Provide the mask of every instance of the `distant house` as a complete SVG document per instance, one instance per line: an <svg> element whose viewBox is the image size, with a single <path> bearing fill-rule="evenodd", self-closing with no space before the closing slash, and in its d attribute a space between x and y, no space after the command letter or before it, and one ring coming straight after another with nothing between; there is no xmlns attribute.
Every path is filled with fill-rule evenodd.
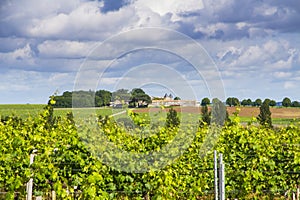
<svg viewBox="0 0 300 200"><path fill-rule="evenodd" d="M149 106L155 107L164 106L196 106L197 104L198 103L194 100L152 100L152 102Z"/></svg>
<svg viewBox="0 0 300 200"><path fill-rule="evenodd" d="M128 104L128 102L123 102L119 100L115 100L114 102L110 102L110 106L114 108L123 108L124 103L125 104Z"/></svg>
<svg viewBox="0 0 300 200"><path fill-rule="evenodd" d="M164 97L165 98L157 98L157 97L152 99L152 103L149 105L150 107L171 106L190 106L192 107L197 106L197 101L195 100L173 100L173 96L171 94L169 95L165 94Z"/></svg>

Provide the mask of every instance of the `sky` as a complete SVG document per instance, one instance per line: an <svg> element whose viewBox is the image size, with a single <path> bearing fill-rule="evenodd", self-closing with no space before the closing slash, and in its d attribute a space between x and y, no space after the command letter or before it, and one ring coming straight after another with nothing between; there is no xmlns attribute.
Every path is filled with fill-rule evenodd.
<svg viewBox="0 0 300 200"><path fill-rule="evenodd" d="M224 101L228 96L243 99L270 98L280 102L284 97L300 101L300 14L300 1L296 0L275 1L271 0L184 0L101 0L96 1L86 0L1 0L0 5L0 104L31 103L46 103L51 95L74 90L93 90L104 89L112 91L122 88L129 89L141 87L152 96L162 96L167 93L186 99L219 98Z"/></svg>

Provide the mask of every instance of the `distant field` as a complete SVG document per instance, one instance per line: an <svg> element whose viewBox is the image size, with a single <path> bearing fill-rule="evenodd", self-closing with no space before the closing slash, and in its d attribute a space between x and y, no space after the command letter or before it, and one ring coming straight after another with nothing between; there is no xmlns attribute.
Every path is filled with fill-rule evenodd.
<svg viewBox="0 0 300 200"><path fill-rule="evenodd" d="M0 104L0 117L11 116L18 116L24 119L24 118L28 118L29 116L34 117L36 116L43 111L43 108L47 105L41 104ZM108 108L98 108L94 109L86 108L79 108L77 109L73 109L73 112L79 114L77 115L81 115L85 116L95 112L98 115L110 115L116 112ZM58 109L54 109L54 115L57 116L65 116L68 112L72 112L72 108L56 108Z"/></svg>
<svg viewBox="0 0 300 200"><path fill-rule="evenodd" d="M282 118L289 119L300 118L300 108L292 108L276 107L272 107L274 108L270 108L270 110L272 114L272 118ZM239 107L240 111L239 112L239 116L242 117L254 117L258 116L259 112L259 108L257 107ZM179 112L197 113L201 114L201 108L193 107L185 107L179 108L181 107L176 108L175 106L175 110ZM137 109L136 112L150 112L154 111L155 112L159 110L161 108L147 108L143 109ZM227 111L231 117L235 111L236 113L237 109L238 108L234 107L227 107Z"/></svg>
<svg viewBox="0 0 300 200"><path fill-rule="evenodd" d="M33 117L38 115L43 109L47 105L39 104L2 104L0 107L0 116L4 117L13 115L18 116L22 118L26 118L29 116ZM99 115L111 115L116 114L115 119L121 118L126 116L123 109L99 108L79 108L75 109L69 108L57 108L53 110L55 116L65 116L68 112L72 112L76 116L83 117L83 118L94 114ZM287 124L294 121L300 121L300 108L292 108L274 107L270 109L272 113L272 119L274 124L278 124L282 125ZM255 107L240 107L239 115L241 119L241 122L249 122L253 117L257 117L259 113L259 108ZM148 113L151 115L150 118L164 116L162 117L166 117L166 113L169 109L153 108L145 108L141 109L134 109L134 113L135 112L142 114ZM174 108L179 112L191 114L190 118L191 117L195 117L200 118L201 108L191 107ZM228 112L230 116L233 116L233 113L237 111L235 107L227 107Z"/></svg>
<svg viewBox="0 0 300 200"><path fill-rule="evenodd" d="M300 122L300 108L291 108L277 107L273 107L271 108L270 108L273 124L281 125L285 125L290 123L293 122ZM259 108L257 107L239 107L239 116L241 120L241 122L245 123L251 121L253 117L257 117L259 113ZM196 116L195 114L199 114L200 116L201 112L201 108L197 108L193 107L181 108L179 107L174 109L178 111L178 112L189 113L194 114L194 116ZM143 109L136 109L135 112L142 113L152 112L156 112L161 108L145 108ZM233 116L233 113L237 111L237 107L227 107L227 110L229 114L229 116ZM166 108L164 112L168 112Z"/></svg>
<svg viewBox="0 0 300 200"><path fill-rule="evenodd" d="M38 115L38 113L40 113L46 105L40 104L0 104L0 116L4 117L7 116L12 116L10 115L18 116L22 118L26 118L30 116L32 116L33 117Z"/></svg>
<svg viewBox="0 0 300 200"><path fill-rule="evenodd" d="M300 108L294 108L276 107L271 107L270 110L272 114L272 118L292 119L296 118L300 118ZM244 117L249 117L258 116L259 112L259 108L257 107L240 107L239 116ZM236 108L234 107L227 107L227 109L229 113L229 115L232 115L236 110Z"/></svg>

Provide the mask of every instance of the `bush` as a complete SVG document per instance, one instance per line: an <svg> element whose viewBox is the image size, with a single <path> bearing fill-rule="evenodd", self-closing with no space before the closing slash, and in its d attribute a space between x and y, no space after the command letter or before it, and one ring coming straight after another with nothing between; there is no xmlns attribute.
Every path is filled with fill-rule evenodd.
<svg viewBox="0 0 300 200"><path fill-rule="evenodd" d="M177 111L172 108L170 108L167 114L166 125L166 127L179 127L180 123L180 120L178 116Z"/></svg>

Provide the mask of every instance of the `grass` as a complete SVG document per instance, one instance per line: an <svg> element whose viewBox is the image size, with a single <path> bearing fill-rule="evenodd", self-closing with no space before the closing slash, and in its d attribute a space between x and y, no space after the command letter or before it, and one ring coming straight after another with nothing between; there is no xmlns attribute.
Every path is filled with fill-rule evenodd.
<svg viewBox="0 0 300 200"><path fill-rule="evenodd" d="M292 123L300 123L300 119L298 118L293 119L287 118L272 118L272 124L275 125L288 125ZM248 123L252 121L253 121L253 117L249 117L239 116L241 124L242 123ZM233 117L229 117L232 119L233 119Z"/></svg>
<svg viewBox="0 0 300 200"><path fill-rule="evenodd" d="M34 117L38 116L38 114L42 112L44 107L47 106L44 104L0 104L0 117L12 116L16 116L20 117L24 119L28 118L29 116ZM98 115L110 115L116 112L109 108L100 108L92 109L86 108L76 109L72 110L72 108L60 108L58 109L54 109L54 115L57 116L66 116L68 112L72 112L77 114L77 116L85 116L93 114L91 113L95 113Z"/></svg>
<svg viewBox="0 0 300 200"><path fill-rule="evenodd" d="M28 116L34 117L41 113L46 105L44 104L2 104L0 107L0 117L11 116L18 116L24 119L30 117ZM122 112L127 110L125 109L99 108L80 108L76 109L68 108L58 108L54 110L54 116L66 116L68 112L73 112L74 116L77 117L83 118L91 116L100 115L104 116L106 115L110 115ZM159 121L159 119L166 119L167 112L149 112L144 113L139 113L139 115L147 119L153 121L151 122ZM292 119L288 118L278 118L272 117L272 121L274 125L287 125L291 123L300 122L299 118ZM199 119L201 115L193 113L179 113L177 114L181 114L183 121L188 120L194 121ZM239 116L241 123L247 123L251 121L253 117L243 116ZM115 115L113 118L115 119L126 118L127 116L126 112ZM285 107L281 109L286 109Z"/></svg>
<svg viewBox="0 0 300 200"><path fill-rule="evenodd" d="M54 115L57 116L66 116L67 113L73 112L74 116L80 116L85 117L83 116L88 116L96 114L97 115L101 115L105 116L106 115L110 115L116 112L110 108L73 108L75 109L69 108L57 108L55 109L54 110Z"/></svg>
<svg viewBox="0 0 300 200"><path fill-rule="evenodd" d="M293 123L300 123L300 119L298 118L294 119L280 118L273 118L272 121L273 124L276 125L287 125Z"/></svg>
<svg viewBox="0 0 300 200"><path fill-rule="evenodd" d="M1 117L10 116L17 116L23 118L27 118L30 116L34 117L38 115L43 109L46 105L42 104L0 104L0 115Z"/></svg>

